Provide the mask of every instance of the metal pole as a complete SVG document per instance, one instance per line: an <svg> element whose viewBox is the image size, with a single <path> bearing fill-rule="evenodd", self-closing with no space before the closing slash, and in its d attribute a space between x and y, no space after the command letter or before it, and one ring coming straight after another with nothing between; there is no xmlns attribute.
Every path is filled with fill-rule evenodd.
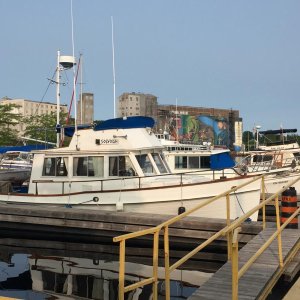
<svg viewBox="0 0 300 300"><path fill-rule="evenodd" d="M232 291L232 300L237 300L238 298L238 279L239 281L238 272L238 233L240 232L241 228L239 227L235 229L233 235L233 240L231 245L232 247Z"/></svg>
<svg viewBox="0 0 300 300"><path fill-rule="evenodd" d="M169 228L170 227L166 226L164 228L164 247L165 265L165 298L166 300L170 300L170 270L169 265L170 267L169 256Z"/></svg>
<svg viewBox="0 0 300 300"><path fill-rule="evenodd" d="M57 144L56 142L57 149L60 145L60 133L58 132L59 128L58 128L60 124L60 52L58 49L57 54L57 63L56 80L56 91L57 109Z"/></svg>
<svg viewBox="0 0 300 300"><path fill-rule="evenodd" d="M158 260L159 242L159 230L158 230L154 233L153 250L153 276L154 280L153 285L153 300L157 300L158 294Z"/></svg>
<svg viewBox="0 0 300 300"><path fill-rule="evenodd" d="M124 300L124 292L125 274L125 240L121 240L120 242L120 246L119 263L119 300Z"/></svg>
<svg viewBox="0 0 300 300"><path fill-rule="evenodd" d="M82 62L83 64L82 58L82 54L80 54L80 59L81 63L80 70L81 77L80 90L80 124L83 124L83 103L82 86L83 83L82 78Z"/></svg>
<svg viewBox="0 0 300 300"><path fill-rule="evenodd" d="M232 244L232 231L231 231L227 233L227 247L228 251L227 252L228 256L228 260L230 260L232 256L232 250L231 252ZM226 196L226 204L227 218L226 222L227 226L230 226L230 196L228 193Z"/></svg>
<svg viewBox="0 0 300 300"><path fill-rule="evenodd" d="M278 250L279 260L279 264L281 268L283 267L283 263L282 246L281 231L280 231L277 238L278 244ZM279 203L279 199L278 194L275 199L276 215L276 221L277 231L279 231L281 226L280 225L280 220Z"/></svg>

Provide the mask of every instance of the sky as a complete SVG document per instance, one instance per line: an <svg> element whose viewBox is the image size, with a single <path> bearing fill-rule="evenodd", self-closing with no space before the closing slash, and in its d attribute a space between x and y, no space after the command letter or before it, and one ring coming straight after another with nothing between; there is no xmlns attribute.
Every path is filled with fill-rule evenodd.
<svg viewBox="0 0 300 300"><path fill-rule="evenodd" d="M300 0L294 0L155 0L72 0L0 0L1 22L0 36L1 48L0 97L19 98L51 102L56 102L55 84L50 84L48 79L53 77L57 60L57 51L61 50L61 55L73 55L72 30L72 15L73 10L73 30L74 54L77 60L82 53L82 91L94 93L95 104L95 120L114 118L112 27L111 18L113 18L113 25L116 98L125 92L149 93L158 96L158 104L171 104L239 110L244 124L244 130L251 130L256 125L262 126L261 130L285 128L300 128ZM73 70L62 73L61 102L69 105L73 86ZM78 83L76 93L79 94L80 87Z"/></svg>

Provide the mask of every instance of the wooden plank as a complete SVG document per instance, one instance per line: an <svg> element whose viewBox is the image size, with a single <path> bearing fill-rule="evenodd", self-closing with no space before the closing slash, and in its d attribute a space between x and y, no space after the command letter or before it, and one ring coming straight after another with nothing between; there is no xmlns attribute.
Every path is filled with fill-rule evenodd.
<svg viewBox="0 0 300 300"><path fill-rule="evenodd" d="M280 270L279 267L277 249L277 242L275 239L272 243L270 248L262 254L259 258L249 269L239 281L239 299L257 299L268 286L270 283L273 276L277 276ZM231 299L231 262L229 261L221 268L203 285L193 293L193 295L188 298L190 300L207 299ZM267 229L260 233L239 251L239 267L240 269L268 238L276 230L272 229ZM283 251L283 257L286 258L294 246L300 243L300 229L285 229L282 235Z"/></svg>
<svg viewBox="0 0 300 300"><path fill-rule="evenodd" d="M141 230L154 226L170 218L170 216L147 214L116 212L103 211L99 210L81 209L74 209L51 207L46 207L30 205L0 205L0 222L14 223L38 225L41 225L92 230L111 231L114 235ZM225 221L217 219L212 219L188 217L183 220L171 226L170 227L171 236L178 237L184 237L194 239L206 240L219 230L225 226ZM262 229L261 224L254 223L242 225L242 233L239 238L241 244L246 243L256 234ZM219 241L225 241L226 237L221 237Z"/></svg>
<svg viewBox="0 0 300 300"><path fill-rule="evenodd" d="M288 265L284 273L284 275L283 279L288 282L291 282L298 273L300 270L300 250L299 250L294 259Z"/></svg>
<svg viewBox="0 0 300 300"><path fill-rule="evenodd" d="M104 211L99 209L96 207L89 209L84 209L57 207L47 207L35 205L24 205L0 204L0 209L1 215L18 215L34 217L75 220L86 221L90 221L112 223L118 222L119 223L143 224L144 225L155 226L173 217L172 215L146 214L137 213L119 212ZM225 220L216 219L193 217L187 217L182 220L169 227L177 227L196 230L200 229L204 231L217 231L224 227L226 224ZM242 233L256 234L261 231L261 223L253 222L248 224L246 222L242 227Z"/></svg>

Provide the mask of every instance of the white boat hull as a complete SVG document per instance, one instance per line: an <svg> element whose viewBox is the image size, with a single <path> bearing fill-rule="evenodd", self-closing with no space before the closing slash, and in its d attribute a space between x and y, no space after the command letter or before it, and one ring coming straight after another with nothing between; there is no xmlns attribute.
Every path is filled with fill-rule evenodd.
<svg viewBox="0 0 300 300"><path fill-rule="evenodd" d="M267 176L265 177L265 181L266 193L269 194L273 194L277 192L285 186L290 182L296 179L300 176L299 172L287 172L285 173L280 173L275 175ZM300 196L300 180L293 185L294 186L298 196L299 194Z"/></svg>
<svg viewBox="0 0 300 300"><path fill-rule="evenodd" d="M179 207L183 207L188 210L210 198L229 190L233 187L240 185L251 180L251 177L240 177L223 180L203 182L193 182L188 184L178 185L180 184L172 185L166 180L164 186L161 180L157 183L153 182L146 187L145 183L143 187L137 188L109 189L105 189L99 190L99 183L89 190L72 192L73 188L69 186L69 192L62 194L45 194L41 195L29 194L20 194L0 195L0 201L8 203L18 203L54 205L70 206L78 208L89 207L95 207L102 210L135 212L173 215L177 215ZM230 219L236 219L260 203L260 195L261 181L257 180L246 186L240 189L230 196ZM200 209L192 214L193 216L226 219L226 198L222 197L214 202ZM250 219L257 220L258 211ZM100 200L97 202L92 201L96 196ZM74 189L78 189L79 184ZM85 184L80 182L81 186Z"/></svg>

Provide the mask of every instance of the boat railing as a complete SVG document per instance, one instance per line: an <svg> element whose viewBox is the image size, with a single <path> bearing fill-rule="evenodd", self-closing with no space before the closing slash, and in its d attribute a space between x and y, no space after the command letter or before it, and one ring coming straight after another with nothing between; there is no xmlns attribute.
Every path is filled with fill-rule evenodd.
<svg viewBox="0 0 300 300"><path fill-rule="evenodd" d="M287 167L295 168L299 162L293 157L289 157L283 158L283 154L282 151L276 151L271 154L267 152L259 153L255 154L257 157L255 161L253 161L254 154L250 155L243 158L234 168L241 171L242 173L265 172L282 168ZM270 157L268 157L271 156L271 160Z"/></svg>
<svg viewBox="0 0 300 300"><path fill-rule="evenodd" d="M144 176L114 177L102 179L93 179L89 176L87 180L80 179L76 180L64 179L60 180L56 179L46 179L32 180L32 182L35 186L35 194L39 195L39 185L44 184L54 185L61 184L61 194L68 194L72 185L81 184L88 182L91 183L95 183L95 187L98 187L100 192L106 191L121 190L138 189L153 188L161 186L162 184L172 186L180 186L188 184L199 183L203 177L203 182L207 182L207 180L222 180L226 179L226 169L224 170L209 171L205 170L197 170L178 173L170 173L150 175ZM216 178L220 171L222 176L218 179ZM154 181L159 178L164 178L165 180L160 180ZM229 170L228 173L233 174Z"/></svg>
<svg viewBox="0 0 300 300"><path fill-rule="evenodd" d="M114 238L113 241L120 243L119 254L119 300L125 300L125 293L152 283L153 299L158 300L158 263L159 241L159 236L163 235L164 252L165 286L165 299L170 300L170 273L179 267L189 259L214 241L222 236L226 236L228 260L232 260L232 299L238 299L238 284L239 280L249 268L277 237L278 245L278 256L281 269L287 262L287 260L283 261L281 235L283 230L300 212L300 207L280 226L279 199L279 195L288 188L300 180L300 176L290 182L266 200L265 195L265 186L264 181L266 175L261 175L239 186L233 188L202 203L187 211L164 222L154 227L143 230L122 235ZM227 215L225 227L221 229L176 262L170 265L169 236L169 229L171 225L198 210L225 196L226 200L226 211ZM266 205L274 202L275 199L276 217L276 231L249 260L239 271L238 266L238 236L242 223L246 221L251 215L262 209L262 227L266 229ZM135 283L125 286L125 265L126 243L128 240L141 237L149 234L153 236L153 267L152 276ZM240 217L232 221L230 218L230 194L241 188L255 181L256 180L262 180L262 202Z"/></svg>

